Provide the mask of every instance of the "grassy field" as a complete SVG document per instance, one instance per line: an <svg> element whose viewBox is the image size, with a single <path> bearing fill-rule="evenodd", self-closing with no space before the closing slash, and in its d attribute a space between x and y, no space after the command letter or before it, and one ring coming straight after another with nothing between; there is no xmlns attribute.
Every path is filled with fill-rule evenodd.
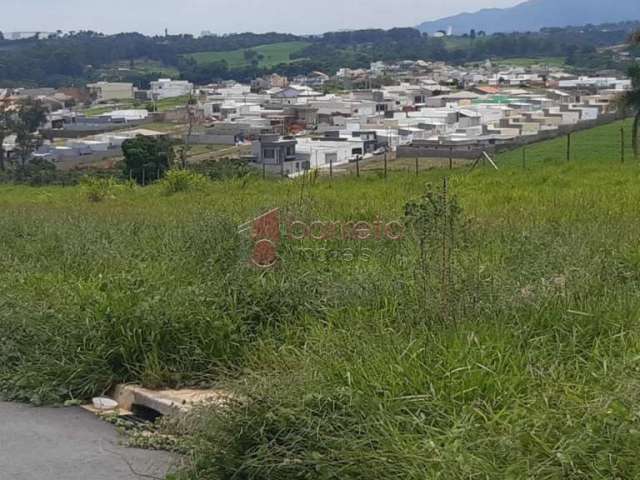
<svg viewBox="0 0 640 480"><path fill-rule="evenodd" d="M449 36L447 37L442 37L442 40L445 46L448 50L461 49L469 49L475 44L484 40L480 39L473 39L469 37L455 36Z"/></svg>
<svg viewBox="0 0 640 480"><path fill-rule="evenodd" d="M272 67L284 63L291 63L290 55L303 49L310 44L306 42L284 42L259 46L249 49L254 50L263 56L259 64L260 67ZM225 60L231 69L245 67L247 64L244 54L246 49L221 52L201 52L187 55L200 63L205 64Z"/></svg>
<svg viewBox="0 0 640 480"><path fill-rule="evenodd" d="M105 113L120 109L143 108L144 104L140 102L137 102L133 99L121 99L123 100L118 100L107 105L101 105L93 106L83 110L82 111L85 115L90 116L99 116Z"/></svg>
<svg viewBox="0 0 640 480"><path fill-rule="evenodd" d="M150 102L156 106L158 112L162 112L172 110L179 108L185 107L189 99L188 95L184 96L181 96L169 98L161 99L156 102Z"/></svg>
<svg viewBox="0 0 640 480"><path fill-rule="evenodd" d="M520 58L498 59L493 62L499 65L511 66L520 67L529 67L535 65L544 65L556 67L562 67L566 65L566 59L562 57L541 57L537 58Z"/></svg>
<svg viewBox="0 0 640 480"><path fill-rule="evenodd" d="M99 73L103 78L116 79L132 74L145 75L152 74L162 76L162 78L175 78L179 76L179 71L174 67L165 65L161 62L147 59L136 59L133 63L127 61L117 62L101 69Z"/></svg>
<svg viewBox="0 0 640 480"><path fill-rule="evenodd" d="M152 122L144 125L145 130L146 129L169 133L180 134L184 134L184 133L188 127L184 123L164 122Z"/></svg>
<svg viewBox="0 0 640 480"><path fill-rule="evenodd" d="M190 426L193 468L177 478L194 480L336 478L353 479L639 479L640 417L636 403L640 389L640 221L640 168L628 151L625 164L619 160L619 123L576 134L574 156L566 163L562 139L528 148L526 166L517 151L498 157L499 172L491 168L422 171L418 174L397 170L385 180L376 172L360 177L266 181L251 177L209 183L189 192L167 195L163 187L114 186L102 202L89 202L86 188L0 187L0 332L0 392L6 398L49 404L101 393L117 382L140 382L150 386L215 385L229 388L242 400L225 411L202 411ZM252 243L236 226L277 206L283 218L304 221L401 221L407 225L407 236L399 241L295 240L284 237L279 249L280 263L273 270L257 270L248 263ZM449 176L446 201L441 192L444 175Z"/></svg>

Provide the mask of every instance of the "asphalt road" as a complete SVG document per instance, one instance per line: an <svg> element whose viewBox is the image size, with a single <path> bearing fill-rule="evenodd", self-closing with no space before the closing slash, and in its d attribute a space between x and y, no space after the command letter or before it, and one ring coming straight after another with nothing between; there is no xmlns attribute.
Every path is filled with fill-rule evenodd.
<svg viewBox="0 0 640 480"><path fill-rule="evenodd" d="M0 480L138 480L151 477L164 478L174 461L168 453L125 448L119 445L119 437L114 427L79 408L33 408L23 405L0 403ZM145 476L133 474L131 467L137 473Z"/></svg>

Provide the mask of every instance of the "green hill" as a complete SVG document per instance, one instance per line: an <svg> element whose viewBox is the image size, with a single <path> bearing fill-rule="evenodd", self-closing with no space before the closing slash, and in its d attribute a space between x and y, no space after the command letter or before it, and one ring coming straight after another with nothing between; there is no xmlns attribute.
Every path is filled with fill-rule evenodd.
<svg viewBox="0 0 640 480"><path fill-rule="evenodd" d="M627 150L625 164L620 161L620 122L574 135L572 161L566 162L564 138L529 147L525 168L519 150L498 157L499 172L491 168L391 172L386 180L379 173L330 179L313 177L294 181L263 180L253 177L206 183L191 191L169 195L161 187L110 186L102 202L89 202L86 187L36 188L12 185L0 186L0 396L38 403L90 398L118 382L138 382L148 386L218 385L233 390L238 400L225 413L201 411L183 428L197 441L186 444L196 462L184 479L277 479L308 478L389 479L640 478L640 418L636 412L640 382L640 252L640 171ZM407 222L407 235L401 240L295 240L285 236L279 247L280 263L271 271L250 267L251 240L237 226L277 206L284 218L307 222ZM447 200L441 196L444 175L449 176Z"/></svg>
<svg viewBox="0 0 640 480"><path fill-rule="evenodd" d="M636 0L619 0L609 3L604 3L597 0L528 0L508 8L490 8L471 13L464 13L433 21L425 22L418 27L421 31L431 33L451 27L456 34L466 33L473 29L477 31L484 31L488 33L517 31L522 32L537 31L543 28L589 25L627 21L640 20L640 6Z"/></svg>
<svg viewBox="0 0 640 480"><path fill-rule="evenodd" d="M230 69L243 67L249 64L245 57L246 50L252 50L263 56L258 65L262 67L272 67L284 63L289 63L291 54L301 51L310 44L306 42L298 41L293 42L285 42L259 46L253 48L222 52L200 52L187 55L189 57L194 59L199 63L203 64L212 63L220 61L226 61Z"/></svg>

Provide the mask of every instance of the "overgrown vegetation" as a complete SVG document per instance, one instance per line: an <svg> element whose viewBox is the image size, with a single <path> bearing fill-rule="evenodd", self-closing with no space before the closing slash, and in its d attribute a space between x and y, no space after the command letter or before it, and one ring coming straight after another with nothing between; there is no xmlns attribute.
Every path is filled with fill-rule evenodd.
<svg viewBox="0 0 640 480"><path fill-rule="evenodd" d="M116 181L112 178L89 177L89 176L82 179L81 185L85 192L87 199L92 202L101 202L109 198L113 198L118 185Z"/></svg>
<svg viewBox="0 0 640 480"><path fill-rule="evenodd" d="M627 162L620 162L619 123L575 134L572 162L565 161L562 139L529 148L525 169L518 151L497 158L501 171L485 168L392 173L386 180L375 176L267 182L253 176L211 182L178 196L166 196L161 185L121 190L106 202L90 202L81 188L0 186L0 391L5 398L50 403L100 394L115 382L134 381L150 386L221 385L235 392L238 403L226 411L202 411L190 426L193 468L183 479L397 478L401 479L536 478L636 478L640 475L637 397L639 388L640 230L638 211L640 170L631 160L630 123L626 123ZM251 240L236 227L277 206L284 221L401 221L413 226L403 241L282 240L277 268L263 272L250 267ZM443 175L450 175L444 195Z"/></svg>
<svg viewBox="0 0 640 480"><path fill-rule="evenodd" d="M165 195L171 195L177 193L199 190L205 187L206 177L193 171L180 169L175 169L169 171L164 178L160 181L160 185Z"/></svg>
<svg viewBox="0 0 640 480"><path fill-rule="evenodd" d="M123 175L133 180L142 185L148 184L154 181L160 180L173 165L175 160L175 141L167 137L160 137L138 136L134 138L126 140L122 145L122 149L124 157L123 166Z"/></svg>

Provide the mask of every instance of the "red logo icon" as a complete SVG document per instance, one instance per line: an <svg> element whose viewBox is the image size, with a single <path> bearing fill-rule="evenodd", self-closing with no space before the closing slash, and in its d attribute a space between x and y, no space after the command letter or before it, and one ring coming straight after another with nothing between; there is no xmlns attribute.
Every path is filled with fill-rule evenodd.
<svg viewBox="0 0 640 480"><path fill-rule="evenodd" d="M251 223L251 234L254 244L254 248L251 257L251 262L256 266L260 268L269 268L274 266L278 260L278 247L281 238L279 209L274 209L255 219Z"/></svg>

